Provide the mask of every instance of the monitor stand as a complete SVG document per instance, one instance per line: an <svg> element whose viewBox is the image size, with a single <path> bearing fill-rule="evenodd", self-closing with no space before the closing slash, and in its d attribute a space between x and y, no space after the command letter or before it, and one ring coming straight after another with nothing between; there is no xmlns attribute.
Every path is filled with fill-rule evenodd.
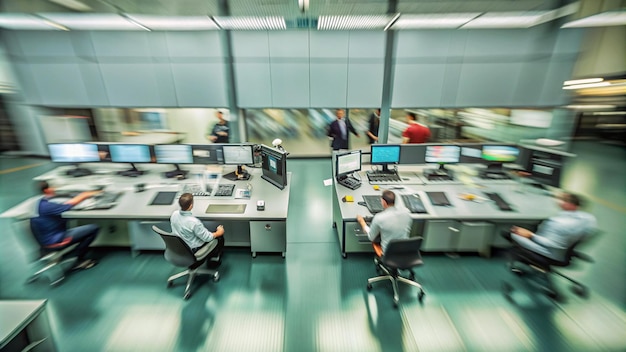
<svg viewBox="0 0 626 352"><path fill-rule="evenodd" d="M492 163L488 164L486 169L482 170L481 174L481 178L488 179L510 179L510 178L503 168L503 167L502 163Z"/></svg>
<svg viewBox="0 0 626 352"><path fill-rule="evenodd" d="M76 177L80 177L92 175L93 173L90 169L86 168L82 168L77 165L79 164L75 164L75 167L66 171L66 175Z"/></svg>
<svg viewBox="0 0 626 352"><path fill-rule="evenodd" d="M166 178L186 178L187 173L188 175L188 170L181 170L178 164L174 164L176 168L175 170L165 172L164 174Z"/></svg>
<svg viewBox="0 0 626 352"><path fill-rule="evenodd" d="M237 170L223 175L222 177L228 180L232 181L236 181L249 180L250 178L250 174L244 169L242 165L237 165Z"/></svg>
<svg viewBox="0 0 626 352"><path fill-rule="evenodd" d="M117 173L118 175L130 177L135 177L140 176L144 174L144 171L140 170L137 169L133 163L131 163L132 168L127 170L119 171Z"/></svg>
<svg viewBox="0 0 626 352"><path fill-rule="evenodd" d="M445 168L445 164L441 163L437 169L432 169L424 170L424 174L427 178L427 179L433 181L431 180L447 181L454 180L452 170L449 170Z"/></svg>

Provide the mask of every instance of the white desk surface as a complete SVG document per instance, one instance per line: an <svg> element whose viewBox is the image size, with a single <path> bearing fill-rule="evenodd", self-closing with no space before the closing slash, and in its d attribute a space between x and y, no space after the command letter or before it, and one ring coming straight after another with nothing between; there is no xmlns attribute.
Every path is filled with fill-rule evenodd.
<svg viewBox="0 0 626 352"><path fill-rule="evenodd" d="M24 301L20 300L10 301L12 300L1 300L0 305L0 350L9 342L44 310L46 302L46 300L28 300Z"/></svg>

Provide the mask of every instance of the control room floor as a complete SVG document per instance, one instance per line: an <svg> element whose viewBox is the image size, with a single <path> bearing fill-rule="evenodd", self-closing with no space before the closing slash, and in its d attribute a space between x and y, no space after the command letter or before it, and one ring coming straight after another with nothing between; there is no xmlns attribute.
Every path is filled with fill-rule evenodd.
<svg viewBox="0 0 626 352"><path fill-rule="evenodd" d="M25 285L28 267L21 252L17 250L8 219L0 219L4 234L0 238L0 300L48 298L48 309L55 340L60 351L427 351L623 351L626 347L626 270L624 229L626 225L626 150L622 147L587 141L574 143L573 152L579 155L565 169L563 186L587 196L603 234L587 251L597 262L566 271L590 286L591 292L589 299L579 298L567 289L565 280L556 280L565 297L563 302L555 302L523 285L522 281L506 270L504 257L501 252L488 259L472 254L464 254L455 259L442 254L424 254L424 266L415 271L427 294L422 305L418 301L416 288L401 287L399 309L393 309L390 283L378 283L371 292L365 290L367 278L376 275L370 254L353 254L344 259L340 255L335 232L331 225L331 188L323 186L323 180L331 177L329 159L289 160L288 167L292 174L287 256L260 254L255 260L243 249L227 248L221 270L221 279L216 283L200 276L188 301L182 300L183 284L166 289L166 278L177 270L164 260L161 253L149 252L133 257L128 249L100 249L93 251L100 263L92 269L71 273L60 286L52 288L44 279ZM0 212L5 210L33 194L31 178L55 167L43 159L0 156ZM504 280L516 286L512 301L506 300L500 290Z"/></svg>

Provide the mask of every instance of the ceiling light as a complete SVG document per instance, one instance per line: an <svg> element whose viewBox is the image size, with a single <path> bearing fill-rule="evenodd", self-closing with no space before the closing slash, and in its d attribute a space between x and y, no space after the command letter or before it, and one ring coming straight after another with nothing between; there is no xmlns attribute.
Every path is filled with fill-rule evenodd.
<svg viewBox="0 0 626 352"><path fill-rule="evenodd" d="M599 105L601 104L594 105L591 104L587 105L569 105L565 106L566 108L573 109L579 109L583 110L590 109L611 109L616 107L616 105Z"/></svg>
<svg viewBox="0 0 626 352"><path fill-rule="evenodd" d="M385 26L383 30L383 31L387 31L390 27L394 25L399 18L401 14L402 13L397 13Z"/></svg>
<svg viewBox="0 0 626 352"><path fill-rule="evenodd" d="M92 13L86 14L60 13L44 13L41 16L71 29L80 30L136 30L139 28L137 24L130 21L126 18L117 14L96 14Z"/></svg>
<svg viewBox="0 0 626 352"><path fill-rule="evenodd" d="M547 11L531 11L527 12L494 12L486 13L464 24L461 28L529 28L542 22L543 16L547 15Z"/></svg>
<svg viewBox="0 0 626 352"><path fill-rule="evenodd" d="M14 13L0 13L0 28L12 29L17 30L50 30L52 27L58 29L63 29L51 23L45 22L40 18L36 16L30 14Z"/></svg>
<svg viewBox="0 0 626 352"><path fill-rule="evenodd" d="M151 29L145 26L136 20L132 17L124 13L120 13L120 17L121 16L138 27L147 31L151 31Z"/></svg>
<svg viewBox="0 0 626 352"><path fill-rule="evenodd" d="M593 112L592 115L626 115L626 111L612 111L610 112Z"/></svg>
<svg viewBox="0 0 626 352"><path fill-rule="evenodd" d="M570 80L563 82L564 86L571 85L583 84L590 83L602 82L605 79L601 78L587 78L589 79L584 79Z"/></svg>
<svg viewBox="0 0 626 352"><path fill-rule="evenodd" d="M580 84L565 86L561 89L567 90L578 89L588 88L599 87L609 86L612 84L609 82L601 81L603 82Z"/></svg>
<svg viewBox="0 0 626 352"><path fill-rule="evenodd" d="M432 14L404 15L392 26L392 29L414 29L437 28L457 28L477 17L481 15L480 13L443 13L441 14Z"/></svg>
<svg viewBox="0 0 626 352"><path fill-rule="evenodd" d="M212 18L220 28L230 30L282 30L286 29L286 23L284 17L220 17L216 16Z"/></svg>
<svg viewBox="0 0 626 352"><path fill-rule="evenodd" d="M219 28L208 16L190 16L186 17L166 16L136 15L126 15L130 18L152 30L214 30Z"/></svg>
<svg viewBox="0 0 626 352"><path fill-rule="evenodd" d="M564 24L561 28L568 28L591 27L618 26L626 25L626 9L621 11L610 11L597 14L576 20Z"/></svg>
<svg viewBox="0 0 626 352"><path fill-rule="evenodd" d="M60 5L75 11L82 11L80 12L90 11L92 8L82 2L75 0L49 0L49 1Z"/></svg>
<svg viewBox="0 0 626 352"><path fill-rule="evenodd" d="M318 19L318 23L317 30L344 30L367 29L384 29L393 17L389 15L375 15L369 16L364 15L362 16L320 16Z"/></svg>

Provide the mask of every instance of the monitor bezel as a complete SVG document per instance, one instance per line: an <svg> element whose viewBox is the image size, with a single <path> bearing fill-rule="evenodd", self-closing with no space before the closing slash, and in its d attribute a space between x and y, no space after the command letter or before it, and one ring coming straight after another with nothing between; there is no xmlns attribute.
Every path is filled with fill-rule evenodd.
<svg viewBox="0 0 626 352"><path fill-rule="evenodd" d="M222 146L222 150L223 164L226 165L249 165L254 163L254 145L252 144L225 144L223 145ZM250 153L249 158L249 162L243 162L245 163L228 161L227 158L226 153L226 149L231 147L239 147L237 148L245 147L249 149Z"/></svg>
<svg viewBox="0 0 626 352"><path fill-rule="evenodd" d="M401 145L397 144L372 144L370 150L370 164L373 165L395 165L399 164L401 157ZM392 148L396 149L397 147L397 159L394 161L375 161L374 158L374 150L379 149L383 149L386 148Z"/></svg>
<svg viewBox="0 0 626 352"><path fill-rule="evenodd" d="M155 144L153 147L155 159L157 164L192 164L194 163L193 154L193 149L192 145L186 144ZM182 162L178 161L174 162L170 161L164 161L159 159L159 154L158 149L159 151L160 147L184 147L188 148L188 152L189 160L188 162Z"/></svg>
<svg viewBox="0 0 626 352"><path fill-rule="evenodd" d="M120 143L113 143L109 145L109 151L111 162L116 163L121 163L142 164L153 163L153 151L151 145L145 144ZM135 161L119 160L114 157L114 149L124 146L139 146L147 148L148 154L148 161Z"/></svg>
<svg viewBox="0 0 626 352"><path fill-rule="evenodd" d="M460 163L461 152L461 148L459 145L453 144L428 144L427 146L426 144L425 155L425 163L428 164L436 164L441 165L456 164ZM455 161L430 161L428 160L429 148L433 148L431 147L450 147L457 148L457 156Z"/></svg>
<svg viewBox="0 0 626 352"><path fill-rule="evenodd" d="M520 147L514 144L502 143L483 143L481 150L481 157L484 163L494 164L517 163L520 158L521 151ZM499 160L490 160L485 158L485 148L490 148L493 147L500 147L515 148L517 151L517 153L514 160L509 160L505 161Z"/></svg>
<svg viewBox="0 0 626 352"><path fill-rule="evenodd" d="M50 143L47 145L50 158L52 162L59 163L68 163L73 164L86 163L99 162L101 161L100 156L98 152L98 148L97 144L89 143ZM68 145L77 146L81 146L85 147L89 146L94 149L95 153L95 158L86 160L78 160L74 159L70 160L59 160L57 156L53 151L53 146L62 146L60 145L70 146ZM55 154L57 157L55 159Z"/></svg>
<svg viewBox="0 0 626 352"><path fill-rule="evenodd" d="M336 154L335 159L335 177L339 177L351 174L362 170L362 152L359 148L359 150L355 150ZM359 162L358 165L358 169L354 169L347 172L344 172L340 173L339 170L340 159L343 157L354 155L354 154L358 154L358 158Z"/></svg>

